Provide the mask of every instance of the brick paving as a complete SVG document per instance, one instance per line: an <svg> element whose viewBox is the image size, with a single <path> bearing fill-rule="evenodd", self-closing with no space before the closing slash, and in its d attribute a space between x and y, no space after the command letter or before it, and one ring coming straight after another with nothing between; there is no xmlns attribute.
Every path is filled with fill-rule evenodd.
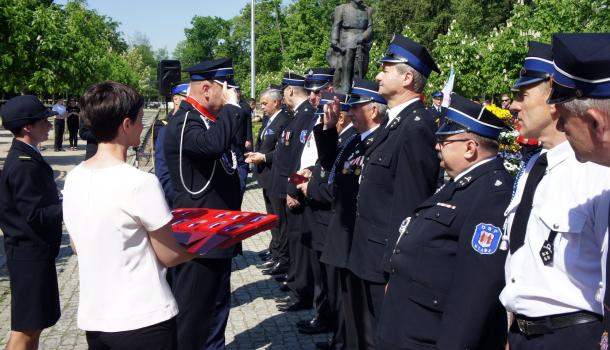
<svg viewBox="0 0 610 350"><path fill-rule="evenodd" d="M274 297L285 295L278 290L278 283L261 273L254 265L260 262L257 253L266 248L270 240L270 232L265 232L245 240L243 247L244 253L233 260L233 271L231 279L232 306L226 332L227 349L315 349L314 343L325 339L326 335L309 336L298 333L295 324L300 319L311 318L311 311L284 313L277 311ZM40 349L87 349L83 330L79 330L76 325L76 317L78 302L78 276L77 259L70 249L67 235L64 230L60 255L57 260L58 276L60 291L62 315L58 323L53 327L44 331L41 338ZM44 143L47 148L42 154L53 167L58 187L62 187L67 172L84 158L84 144L79 145L79 151L53 152L51 140ZM5 267L5 260L2 243L0 245L0 349L7 343L10 327L10 289ZM242 210L264 212L265 209L261 190L250 179L244 199ZM0 165L2 163L10 146L10 133L0 128Z"/></svg>

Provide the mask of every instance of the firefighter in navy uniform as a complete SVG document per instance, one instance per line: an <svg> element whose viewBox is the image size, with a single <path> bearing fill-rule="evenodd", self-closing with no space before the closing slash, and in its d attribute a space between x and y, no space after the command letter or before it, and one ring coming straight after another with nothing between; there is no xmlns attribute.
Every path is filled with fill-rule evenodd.
<svg viewBox="0 0 610 350"><path fill-rule="evenodd" d="M332 200L332 208L320 261L324 264L327 275L329 305L334 314L331 327L334 335L330 342L317 344L318 348L351 349L358 349L358 330L351 310L353 306L347 292L348 286L346 282L348 258L353 234L359 181L364 161L364 155L368 147L373 143L375 134L386 111L386 101L378 92L378 83L355 78L348 102L350 106L350 112L356 133L349 137L339 136L333 125L337 118L325 118L324 127L314 129L321 164L327 175L324 182L317 186L308 186L308 192L330 193Z"/></svg>
<svg viewBox="0 0 610 350"><path fill-rule="evenodd" d="M316 311L312 319L307 319L297 322L299 333L312 334L326 333L333 329L334 310L331 306L331 298L330 293L335 291L329 289L326 265L320 262L320 257L326 241L328 224L331 216L332 194L327 183L328 171L323 168L319 160L309 168L310 180L296 187L303 193L307 203L304 214L305 222L310 232L302 237L302 243L315 252L315 257L312 261L312 268L314 287L314 303ZM357 132L351 123L351 117L346 95L322 92L316 112L319 118L323 118L324 113L323 106L329 102L333 102L335 95L341 102L341 117L336 126L337 137L336 141L337 147L342 148ZM313 133L317 133L317 129L323 128L323 123L315 125Z"/></svg>
<svg viewBox="0 0 610 350"><path fill-rule="evenodd" d="M7 349L38 349L38 340L43 329L53 326L60 318L60 304L55 261L59 251L62 232L62 207L52 169L36 148L39 143L47 140L52 124L46 119L52 115L35 96L27 95L12 98L3 105L0 111L4 128L11 131L15 137L8 153L0 179L0 226L4 235L4 244L11 291L11 334L7 344Z"/></svg>
<svg viewBox="0 0 610 350"><path fill-rule="evenodd" d="M155 173L161 183L168 206L172 207L175 194L171 181L171 179L165 158L164 143L166 131L165 127L173 115L178 112L181 103L187 96L188 82L181 82L171 87L170 91L174 105L174 109L163 119L158 119L153 126L154 161Z"/></svg>
<svg viewBox="0 0 610 350"><path fill-rule="evenodd" d="M432 94L432 100L433 102L431 106L427 108L427 110L433 118L434 121L437 126L438 127L442 126L445 122L447 114L447 107L442 107L442 103L444 95L442 91L437 91Z"/></svg>
<svg viewBox="0 0 610 350"><path fill-rule="evenodd" d="M164 142L166 160L175 193L173 208L207 208L240 210L242 197L237 169L237 160L231 146L239 127L241 111L234 87L232 59L218 59L202 62L186 69L190 75L189 94L181 103L178 111L169 121ZM232 258L241 252L241 244L225 249L213 249L204 256L170 269L168 277L180 311L177 318L178 349L224 348L224 331L230 308L230 278Z"/></svg>
<svg viewBox="0 0 610 350"><path fill-rule="evenodd" d="M382 70L375 79L379 82L379 92L388 103L387 116L382 122L373 142L364 155L365 162L360 179L354 234L348 261L348 268L352 275L349 291L354 299L355 321L359 323L359 336L364 348L375 348L375 324L384 294L384 287L387 281L388 260L398 236L398 230L405 214L410 214L417 205L435 192L439 169L434 134L436 127L420 99L427 77L438 68L426 48L396 33L389 46L387 54L382 60Z"/></svg>
<svg viewBox="0 0 610 350"><path fill-rule="evenodd" d="M510 201L513 181L503 165L503 160L497 157L498 148L497 137L506 127L501 120L483 107L453 93L447 123L437 131L437 148L443 167L453 180L415 208L414 212L402 222L399 230L400 236L394 247L390 265L391 270L377 331L379 349L475 349L485 350L504 349L506 342L507 316L498 296L504 285L503 269L506 256L506 246L501 248L504 211Z"/></svg>

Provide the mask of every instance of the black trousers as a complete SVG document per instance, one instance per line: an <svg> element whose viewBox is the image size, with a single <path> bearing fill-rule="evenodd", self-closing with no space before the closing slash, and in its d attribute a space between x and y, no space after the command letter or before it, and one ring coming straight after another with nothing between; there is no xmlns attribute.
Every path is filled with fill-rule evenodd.
<svg viewBox="0 0 610 350"><path fill-rule="evenodd" d="M308 227L303 215L304 211L303 206L297 208L287 210L287 219L288 223L287 231L290 262L286 282L294 297L309 306L313 301L314 287L314 280L312 268L312 261L316 259L316 254L311 248L306 246L302 243L303 235L308 233Z"/></svg>
<svg viewBox="0 0 610 350"><path fill-rule="evenodd" d="M345 290L345 297L343 301L346 333L345 337L349 342L357 341L357 344L348 344L348 349L376 349L376 326L383 302L385 291L385 284L381 283L376 283L362 279L349 271L347 271L342 281L345 285L342 289Z"/></svg>
<svg viewBox="0 0 610 350"><path fill-rule="evenodd" d="M327 265L319 261L322 252L314 250L314 258L311 262L311 266L313 277L314 287L313 296L314 304L316 311L316 317L322 322L332 327L333 321L333 314L329 305L328 292L328 286Z"/></svg>
<svg viewBox="0 0 610 350"><path fill-rule="evenodd" d="M279 225L277 225L271 229L271 240L269 244L269 250L274 258L277 256L277 243L279 235ZM271 201L264 188L262 191L265 205L266 212L269 214L280 215L273 211L273 205L272 207Z"/></svg>
<svg viewBox="0 0 610 350"><path fill-rule="evenodd" d="M179 308L179 313L177 317L177 327L178 345L177 350L196 350L205 349L210 334L224 334L224 330L228 317L228 312L224 313L222 311L230 301L230 282L231 259L195 259L168 270L168 279ZM222 329L217 329L220 322ZM222 320L218 315L222 315Z"/></svg>
<svg viewBox="0 0 610 350"><path fill-rule="evenodd" d="M280 198L270 197L270 201L273 213L278 216L277 235L277 239L271 242L270 247L272 253L275 252L273 257L286 264L290 263L290 258L288 244L288 232L287 209L285 198Z"/></svg>
<svg viewBox="0 0 610 350"><path fill-rule="evenodd" d="M67 123L69 135L69 142L71 147L77 147L78 139L79 122L78 117L68 117Z"/></svg>
<svg viewBox="0 0 610 350"><path fill-rule="evenodd" d="M345 321L342 301L343 301L341 285L341 268L331 265L324 264L324 268L326 273L327 295L328 307L331 313L330 324L333 334L333 342L336 350L348 349L345 336Z"/></svg>
<svg viewBox="0 0 610 350"><path fill-rule="evenodd" d="M118 332L108 332L86 331L86 338L89 350L125 350L140 349L163 350L175 350L177 345L176 330L176 321L174 317L168 320L157 324L134 330Z"/></svg>
<svg viewBox="0 0 610 350"><path fill-rule="evenodd" d="M508 335L508 342L511 350L544 350L567 349L590 350L600 350L600 341L602 333L602 321L598 321L590 323L572 326L556 330L550 334L527 336L520 332L516 322L513 322Z"/></svg>
<svg viewBox="0 0 610 350"><path fill-rule="evenodd" d="M55 126L55 130L54 149L55 151L62 149L64 130L65 132L65 120L61 119L55 119L54 126Z"/></svg>

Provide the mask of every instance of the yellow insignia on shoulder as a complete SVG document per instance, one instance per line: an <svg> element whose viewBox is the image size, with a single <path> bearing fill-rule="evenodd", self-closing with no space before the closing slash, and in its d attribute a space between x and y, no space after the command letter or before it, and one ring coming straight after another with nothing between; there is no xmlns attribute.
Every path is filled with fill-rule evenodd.
<svg viewBox="0 0 610 350"><path fill-rule="evenodd" d="M18 156L19 159L30 160L31 160L31 157L29 156Z"/></svg>

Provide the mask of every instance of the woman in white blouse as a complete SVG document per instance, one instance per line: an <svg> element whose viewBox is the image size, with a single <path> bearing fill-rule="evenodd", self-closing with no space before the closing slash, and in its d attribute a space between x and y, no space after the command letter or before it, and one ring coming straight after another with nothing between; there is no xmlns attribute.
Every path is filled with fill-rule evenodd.
<svg viewBox="0 0 610 350"><path fill-rule="evenodd" d="M63 193L64 220L78 256L80 288L78 327L85 330L89 349L174 349L176 345L175 317L179 310L165 278L166 268L186 261L194 257L177 244L172 234L170 221L172 217L157 177L126 164L126 154L129 147L139 145L142 129L143 99L133 88L114 82L105 82L90 86L81 99L82 116L99 143L98 150L94 156L75 167L67 176Z"/></svg>

